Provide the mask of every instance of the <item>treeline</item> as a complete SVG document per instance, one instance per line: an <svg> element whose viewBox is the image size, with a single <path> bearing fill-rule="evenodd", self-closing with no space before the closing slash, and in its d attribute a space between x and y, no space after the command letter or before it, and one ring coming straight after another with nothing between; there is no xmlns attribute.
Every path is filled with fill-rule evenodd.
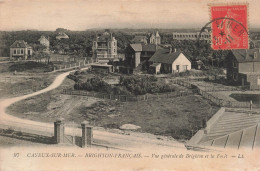
<svg viewBox="0 0 260 171"><path fill-rule="evenodd" d="M74 53L76 52L77 55L86 57L91 55L92 43L96 36L104 32L104 30L94 31L72 31L61 28L59 28L55 31L36 31L32 30L18 31L0 31L0 56L9 56L9 47L17 40L23 40L33 47L37 47L38 41L41 36L45 36L49 38L50 42L50 50L58 52L62 51L67 54ZM126 33L120 31L116 32L111 31L116 38L118 42L118 53L124 53L125 48L130 42L133 38L133 35L129 35ZM56 40L56 37L59 32L63 32L69 36L69 39Z"/></svg>

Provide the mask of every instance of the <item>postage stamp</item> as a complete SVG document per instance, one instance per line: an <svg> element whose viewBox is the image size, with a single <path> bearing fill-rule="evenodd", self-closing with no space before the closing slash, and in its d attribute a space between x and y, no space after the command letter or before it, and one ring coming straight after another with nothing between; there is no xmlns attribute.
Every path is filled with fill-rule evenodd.
<svg viewBox="0 0 260 171"><path fill-rule="evenodd" d="M233 5L213 6L215 5L210 6L212 33L212 49L217 50L240 49L248 49L249 45L248 40L248 5L246 4L244 5Z"/></svg>

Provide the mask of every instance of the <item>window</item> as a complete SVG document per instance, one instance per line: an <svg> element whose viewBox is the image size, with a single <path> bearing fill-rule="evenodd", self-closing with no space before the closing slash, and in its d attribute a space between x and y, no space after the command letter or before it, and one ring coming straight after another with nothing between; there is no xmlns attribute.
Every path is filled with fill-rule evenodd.
<svg viewBox="0 0 260 171"><path fill-rule="evenodd" d="M116 52L115 48L114 50L114 54Z"/></svg>
<svg viewBox="0 0 260 171"><path fill-rule="evenodd" d="M15 51L14 49L13 54L16 54L16 50Z"/></svg>
<svg viewBox="0 0 260 171"><path fill-rule="evenodd" d="M188 66L189 65L184 65L183 67L185 71L187 70Z"/></svg>
<svg viewBox="0 0 260 171"><path fill-rule="evenodd" d="M116 46L116 42L114 42L114 46Z"/></svg>
<svg viewBox="0 0 260 171"><path fill-rule="evenodd" d="M176 65L176 70L179 71L180 70L180 66L178 65Z"/></svg>
<svg viewBox="0 0 260 171"><path fill-rule="evenodd" d="M20 50L21 49L17 50L17 54L20 54Z"/></svg>
<svg viewBox="0 0 260 171"><path fill-rule="evenodd" d="M21 54L23 54L23 48L21 51Z"/></svg>
<svg viewBox="0 0 260 171"><path fill-rule="evenodd" d="M238 80L238 75L239 74L235 73L233 75L233 80L236 81Z"/></svg>

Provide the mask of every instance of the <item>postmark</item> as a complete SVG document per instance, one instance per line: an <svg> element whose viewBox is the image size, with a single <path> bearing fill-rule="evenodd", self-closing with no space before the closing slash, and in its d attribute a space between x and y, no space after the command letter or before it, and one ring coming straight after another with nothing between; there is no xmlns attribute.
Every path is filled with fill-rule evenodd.
<svg viewBox="0 0 260 171"><path fill-rule="evenodd" d="M249 5L246 4L242 5L210 5L211 23L212 33L211 38L211 42L212 40L211 46L213 50L218 50L241 49L248 49L249 45L248 40L249 42L248 33L248 6Z"/></svg>

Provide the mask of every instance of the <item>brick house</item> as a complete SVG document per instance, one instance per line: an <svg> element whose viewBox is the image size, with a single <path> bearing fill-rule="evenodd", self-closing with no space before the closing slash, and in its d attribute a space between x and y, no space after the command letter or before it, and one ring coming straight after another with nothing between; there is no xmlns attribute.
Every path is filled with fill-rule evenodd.
<svg viewBox="0 0 260 171"><path fill-rule="evenodd" d="M191 62L181 51L177 51L176 48L172 53L172 49L171 48L169 49L162 49L157 51L149 60L150 63L153 63L150 66L149 72L152 73L158 73L158 71L159 69L161 73L176 73L183 72L187 71L191 69ZM156 66L156 68L153 67Z"/></svg>
<svg viewBox="0 0 260 171"><path fill-rule="evenodd" d="M260 89L260 49L250 49L246 50L242 49L244 50L231 50L228 55L226 59L227 71L227 81L228 79L231 84L242 86L249 86L251 90Z"/></svg>
<svg viewBox="0 0 260 171"><path fill-rule="evenodd" d="M32 47L27 44L28 43L23 40L16 40L10 47L10 59L18 59L20 58L25 60L31 57L33 52Z"/></svg>

